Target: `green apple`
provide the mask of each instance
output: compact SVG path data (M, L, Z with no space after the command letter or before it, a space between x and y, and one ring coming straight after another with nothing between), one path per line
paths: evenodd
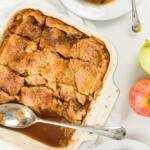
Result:
M140 51L140 63L143 69L149 74L150 74L150 40L146 40L143 46Z

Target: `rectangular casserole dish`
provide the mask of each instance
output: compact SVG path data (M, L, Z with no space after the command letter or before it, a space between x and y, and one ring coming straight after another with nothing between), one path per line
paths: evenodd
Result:
M100 91L99 95L96 100L91 103L90 111L88 113L84 121L84 124L96 126L103 126L105 123L117 99L119 92L118 88L116 87L114 82L113 75L115 71L117 63L117 57L116 52L112 45L104 38L89 29L82 24L75 21L68 16L63 14L60 14L57 12L52 11L52 12L44 7L39 6L36 4L25 4L23 5L18 7L18 5L12 12L11 10L11 15L7 18L6 23L1 29L1 34L0 32L1 38L1 42L3 39L3 34L7 27L10 23L13 17L19 12L24 9L26 9L30 8L39 10L44 14L58 19L76 28L89 36L93 36L99 39L104 42L109 52L110 56L110 63L106 74L104 79L103 86L102 90ZM60 149L70 150L77 149L82 142L88 140L92 139L96 139L96 136L90 134L77 131L74 134L72 138L74 142L70 145L68 147L62 148L58 148L50 147L22 134L7 129L1 128L0 129L0 133L1 131L0 137L1 139L14 144L20 148L24 149L33 150L41 149L46 150L52 149L53 150Z

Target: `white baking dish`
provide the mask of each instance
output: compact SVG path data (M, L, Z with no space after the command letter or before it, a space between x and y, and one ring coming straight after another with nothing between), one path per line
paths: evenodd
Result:
M0 29L0 40L1 42L3 38L3 34L8 25L12 19L13 16L18 12L23 9L30 8L37 9L44 13L45 15L54 17L59 19L67 23L68 24L73 26L90 36L91 35L96 37L105 42L106 46L109 51L110 55L110 62L109 67L104 79L103 88L100 92L100 93L96 101L93 101L91 105L91 109L88 115L85 119L85 124L96 126L103 126L108 118L109 115L116 101L119 94L119 91L114 82L114 74L117 64L117 57L116 52L114 48L109 41L102 37L98 34L94 32L90 29L84 25L78 22L73 20L72 18L67 15L52 11L47 8L49 7L44 6L40 6L40 4L35 3L37 4L31 3L33 4L29 4L25 3L27 4L22 4L18 5L11 10L9 11L9 15L4 22L5 22L5 26L4 24ZM96 139L96 135L92 135L88 133L84 133L82 132L76 131L72 137L74 141L72 144L65 148L56 148L48 146L26 136L20 133L16 132L0 127L0 139L4 140L17 146L25 150L72 150L77 149L82 142L88 140L92 139Z

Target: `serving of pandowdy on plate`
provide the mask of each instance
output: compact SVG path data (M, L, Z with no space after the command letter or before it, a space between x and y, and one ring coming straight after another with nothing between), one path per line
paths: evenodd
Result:
M116 49L107 39L83 24L76 21L67 14L59 13L59 11L51 10L45 6L52 3L44 1L40 6L40 0L39 3L27 1L19 3L9 10L3 24L0 28L0 83L0 139L4 140L15 145L24 150L73 150L82 149L83 144L91 140L95 141L97 137L102 136L120 140L126 136L125 128L121 126L105 126L106 123L118 98L120 91L115 82L114 76L118 62ZM62 0L57 2L63 4L71 11L82 17L93 20L110 20L121 16L130 11L132 5L133 23L135 18L140 22L135 6L138 2L126 0ZM149 105L150 95L150 78L143 78L132 87L129 94L129 102L132 109L138 114L146 117L150 117L150 109ZM150 41L146 39L140 51L139 58L140 65L146 73L150 75ZM130 145L124 148L130 149L132 141L125 139L119 143L127 143ZM102 150L112 142L107 145L101 145ZM140 147L143 144L137 143ZM88 150L87 145L84 149ZM27 125L29 120L30 124Z

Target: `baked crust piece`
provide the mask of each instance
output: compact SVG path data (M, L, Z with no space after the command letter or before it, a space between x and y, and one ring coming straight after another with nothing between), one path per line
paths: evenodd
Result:
M110 58L106 47L104 43L96 38L85 34L73 27L55 18L46 16L39 11L38 10L26 9L17 14L6 30L2 44L0 48L0 103L5 103L16 100L20 103L29 106L40 115L45 110L49 113L54 112L63 117L70 122L81 124L83 120L86 116L90 106L91 101L97 100L97 94L102 88L104 76L108 68Z
M24 78L21 77L12 72L10 69L2 65L0 65L0 89L5 92L9 94L9 95L16 96L19 92L22 87L23 87L24 83Z

